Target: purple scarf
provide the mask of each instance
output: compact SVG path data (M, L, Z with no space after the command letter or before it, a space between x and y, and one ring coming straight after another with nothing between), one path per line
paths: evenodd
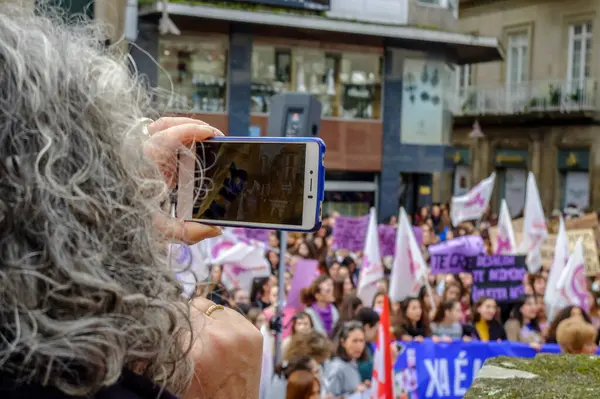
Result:
M328 336L330 334L333 326L333 308L332 304L328 304L326 308L320 308L315 302L311 307L317 314L321 320Z

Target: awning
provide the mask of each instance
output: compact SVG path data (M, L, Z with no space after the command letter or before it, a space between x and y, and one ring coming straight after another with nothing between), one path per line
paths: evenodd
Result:
M497 38L450 32L439 31L408 26L367 23L316 16L301 15L290 13L277 13L252 11L196 4L168 3L168 13L173 16L193 17L211 20L226 21L243 24L266 26L277 26L304 30L357 35L365 37L385 39L389 46L425 51L429 48L444 52L451 59L447 61L459 64L468 64L503 60L504 52ZM144 17L163 12L162 2L140 9L139 15Z

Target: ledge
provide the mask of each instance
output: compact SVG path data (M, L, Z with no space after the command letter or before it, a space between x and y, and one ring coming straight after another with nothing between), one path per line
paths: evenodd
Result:
M532 359L501 357L488 359L480 371L464 399L480 399L485 398L508 399L595 399L600 397L600 357L585 355L574 356L570 355L541 354Z
M400 25L391 25L370 23L324 17L319 12L308 12L293 10L274 9L263 6L229 4L223 5L211 5L195 3L168 3L167 10L169 14L213 20L218 20L251 25L277 26L314 31L349 34L386 39L390 39L401 43L399 47L405 44L414 50L427 51L428 47L441 45L448 49L450 53L454 54L454 58L447 61L459 64L467 64L503 60L504 52L497 38L480 36ZM139 12L139 16L149 16L163 13L163 3L154 3L141 7ZM148 3L143 1L141 5Z

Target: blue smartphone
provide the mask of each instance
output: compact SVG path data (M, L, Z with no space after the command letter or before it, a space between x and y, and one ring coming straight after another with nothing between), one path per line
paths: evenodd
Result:
M177 187L176 217L212 225L296 231L314 231L321 226L325 173L324 165L325 143L318 138L236 137L217 137L197 144L192 151L180 153Z

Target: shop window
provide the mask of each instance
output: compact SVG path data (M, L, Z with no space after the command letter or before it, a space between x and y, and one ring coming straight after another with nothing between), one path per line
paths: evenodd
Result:
M160 108L164 110L183 112L224 112L226 108L227 78L227 37L215 38L175 37L177 38L161 38L159 45L159 61L161 68L159 72L159 89L156 97Z
M322 117L339 117L349 119L379 119L381 115L381 84L382 58L377 54L345 53L329 52L317 49L301 48L292 48L288 49L265 45L255 45L253 49L252 64L252 96L251 111L255 113L269 113L271 96L289 91L310 93L322 103Z
M271 100L271 96L281 93L291 92L292 55L291 50L285 48L281 49L271 46L253 45L252 62L252 80L251 103L251 112L258 113L265 113L269 112Z
M588 149L573 149L571 150L559 150L558 160L559 180L561 191L561 205L562 209L574 207L581 211L585 211L589 209L590 187L589 162L590 153Z

